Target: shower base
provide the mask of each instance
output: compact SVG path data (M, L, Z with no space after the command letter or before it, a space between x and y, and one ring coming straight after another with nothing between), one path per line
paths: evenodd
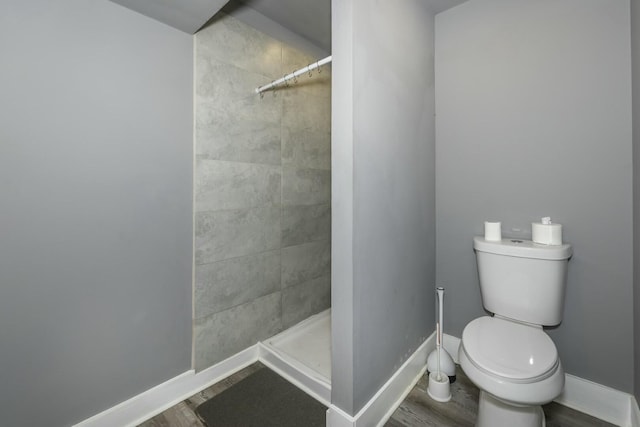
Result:
M331 394L331 308L308 318L275 336L261 343L260 349L262 362L285 377L297 386L326 405L330 406Z

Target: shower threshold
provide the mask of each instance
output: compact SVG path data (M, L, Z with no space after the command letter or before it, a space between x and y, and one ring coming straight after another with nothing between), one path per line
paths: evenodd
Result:
M260 344L260 358L263 363L324 404L329 406L331 398L331 308L310 317Z

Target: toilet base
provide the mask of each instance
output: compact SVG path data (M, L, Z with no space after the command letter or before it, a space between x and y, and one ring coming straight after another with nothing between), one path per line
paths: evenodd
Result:
M508 404L481 390L479 400L477 421L475 427L509 427L513 426L524 427L545 427L546 423L544 413L541 406L516 406Z

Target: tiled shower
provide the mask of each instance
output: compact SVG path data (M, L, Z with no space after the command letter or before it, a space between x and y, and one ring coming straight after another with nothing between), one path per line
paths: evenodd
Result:
M244 24L232 17L223 14L196 35L195 214L194 362L196 370L202 370L323 310L330 307L331 163L331 92L330 69L326 67L312 76L299 77L298 82L258 96L253 89L317 60Z

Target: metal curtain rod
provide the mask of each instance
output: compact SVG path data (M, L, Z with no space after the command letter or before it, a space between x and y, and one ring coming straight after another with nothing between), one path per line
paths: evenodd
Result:
M291 73L266 85L261 86L255 89L255 92L259 94L263 92L281 84L302 74L309 72L309 73L315 69L317 69L326 64L332 62L332 55L318 61L298 70Z

